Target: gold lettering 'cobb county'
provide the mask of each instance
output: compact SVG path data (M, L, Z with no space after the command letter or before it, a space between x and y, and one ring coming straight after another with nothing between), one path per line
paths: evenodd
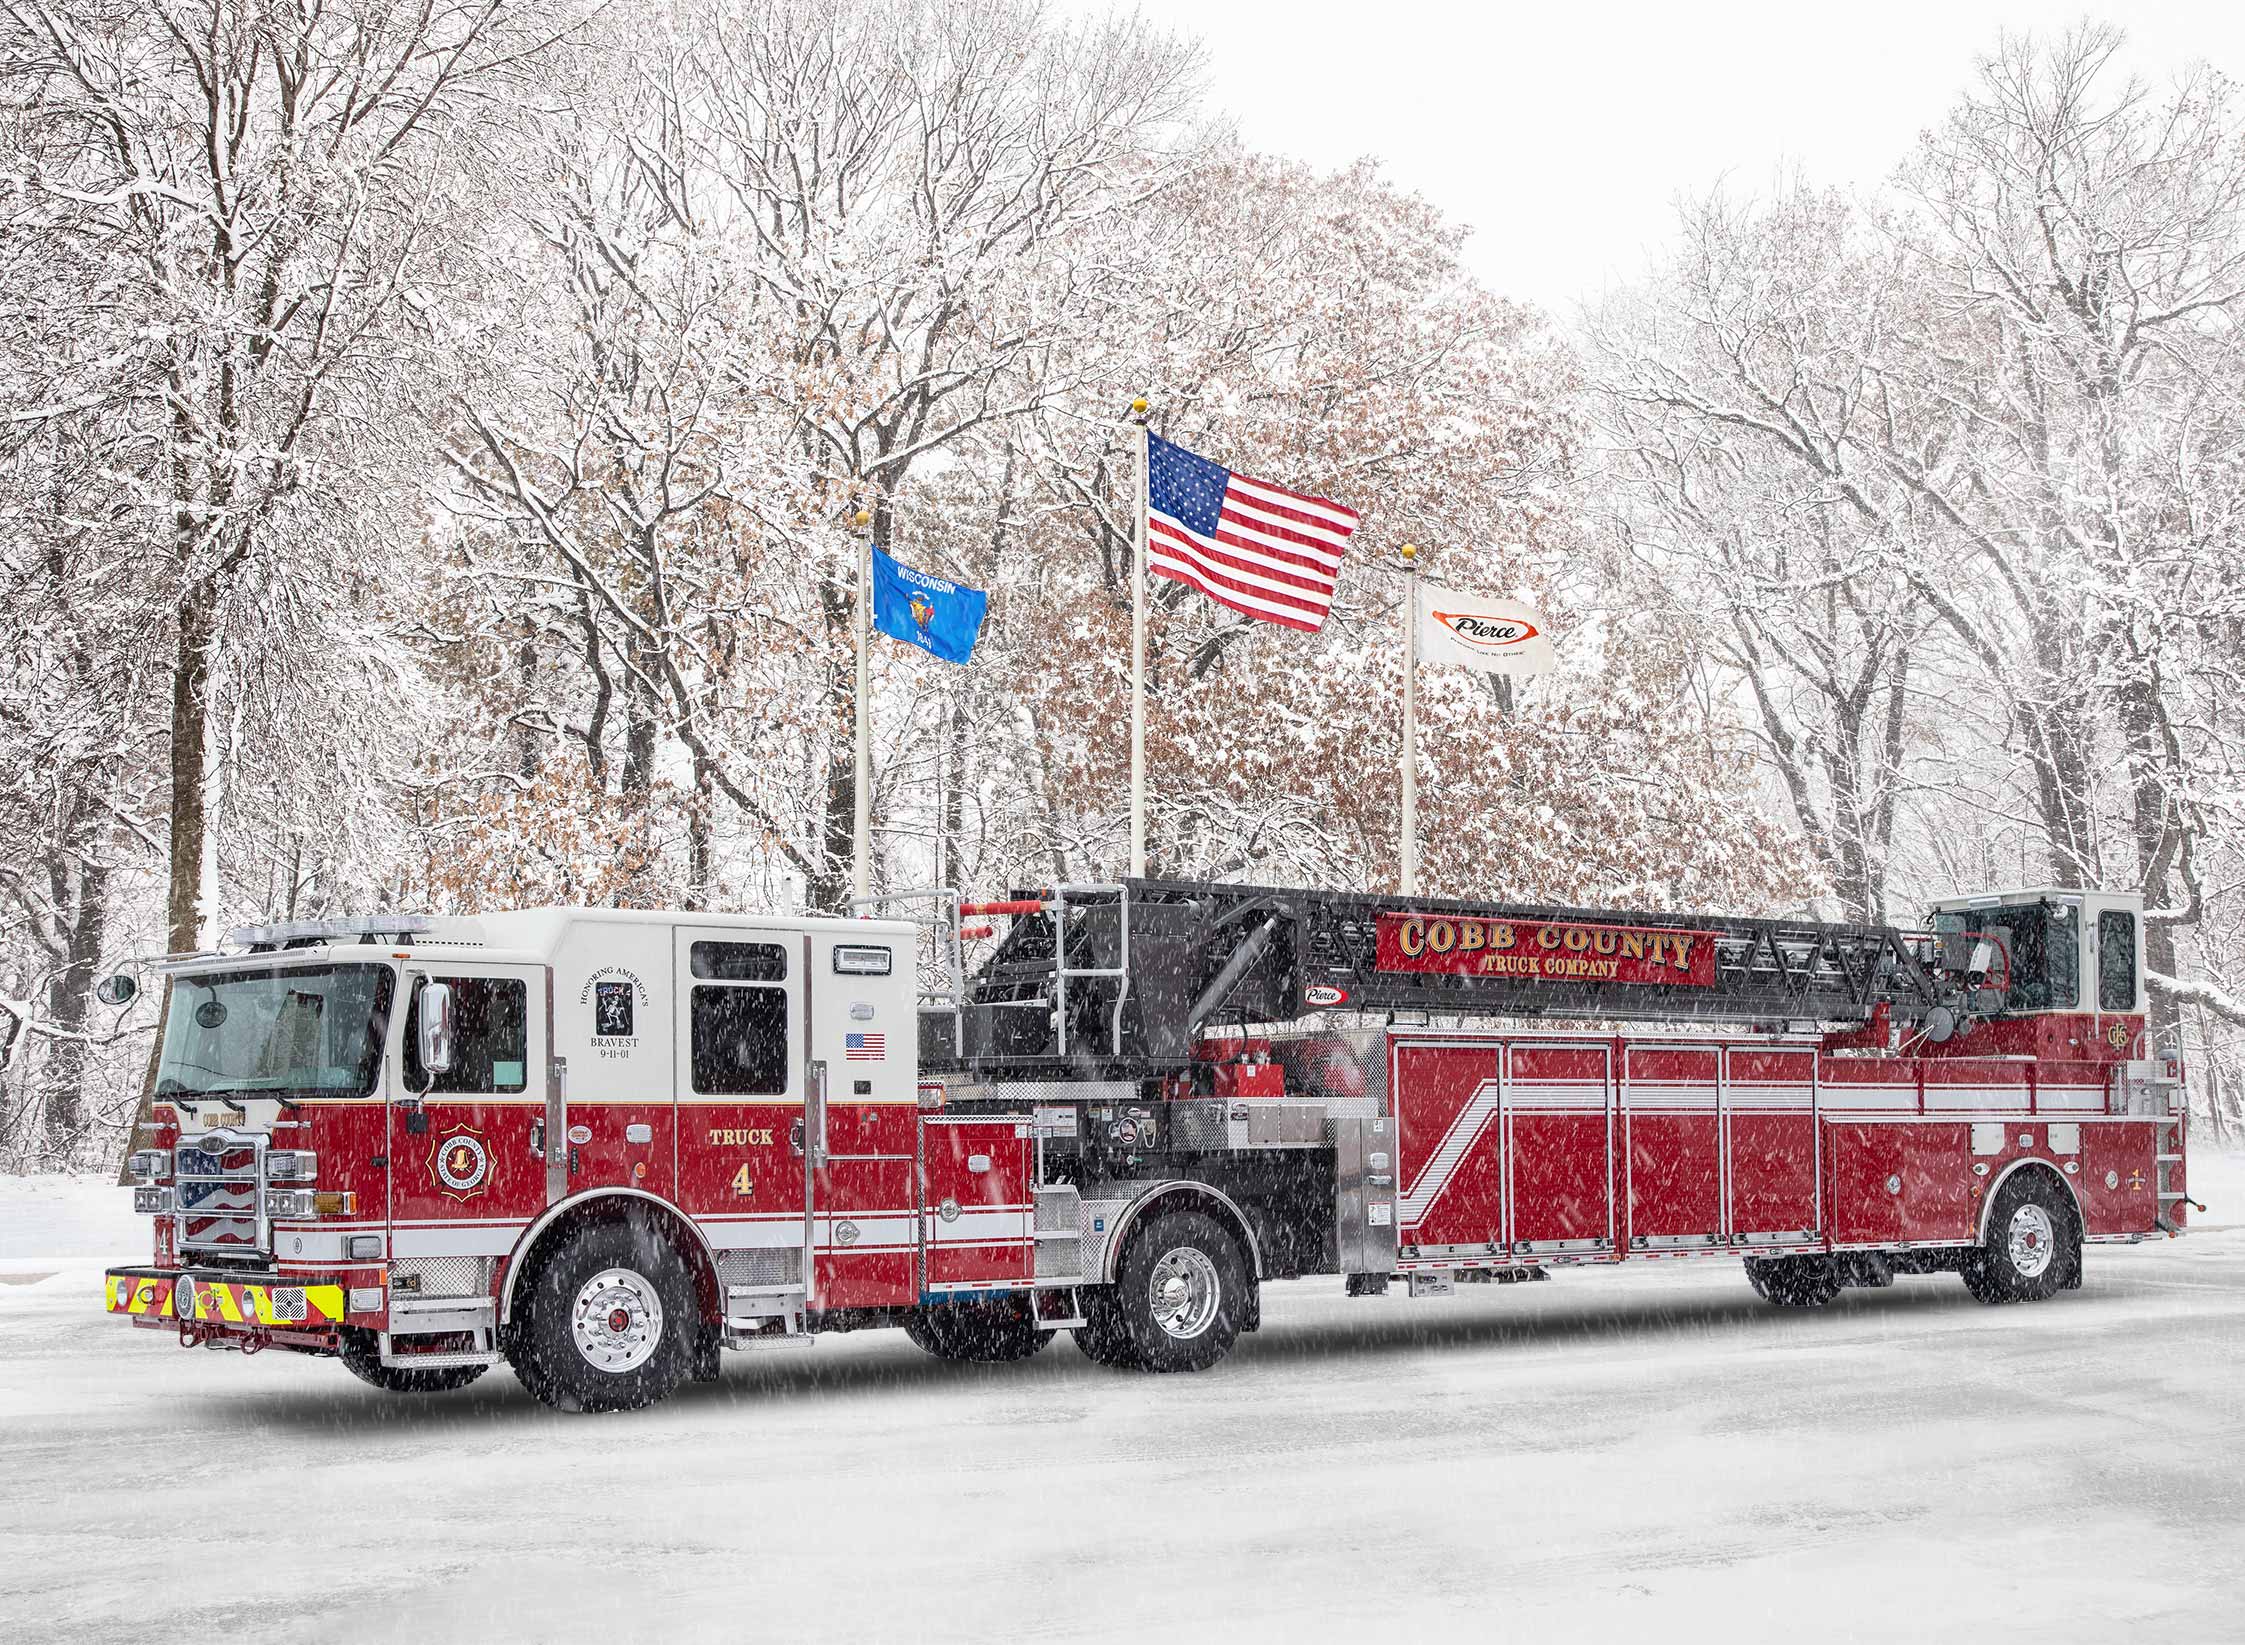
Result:
M1387 913L1378 917L1376 968L1392 972L1436 972L1535 981L1711 986L1715 980L1715 956L1711 939L1702 932L1561 921L1514 920L1479 916Z

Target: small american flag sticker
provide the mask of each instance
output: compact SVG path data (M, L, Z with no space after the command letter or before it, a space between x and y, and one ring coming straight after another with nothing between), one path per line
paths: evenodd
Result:
M885 1059L885 1034L878 1032L863 1033L851 1032L845 1035L845 1061L879 1061Z

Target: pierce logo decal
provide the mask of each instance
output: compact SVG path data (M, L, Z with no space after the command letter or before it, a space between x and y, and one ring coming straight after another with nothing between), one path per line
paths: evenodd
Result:
M1482 652L1497 652L1517 647L1538 636L1539 630L1532 624L1521 620L1492 618L1471 614L1434 611L1430 615L1464 645Z

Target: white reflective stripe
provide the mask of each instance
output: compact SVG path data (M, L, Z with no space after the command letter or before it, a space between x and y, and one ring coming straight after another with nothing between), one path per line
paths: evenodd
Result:
M947 1221L939 1213L930 1213L926 1218L927 1238L931 1244L961 1244L1014 1243L1026 1240L1031 1232L1028 1209L1016 1210L963 1209L956 1219Z
M1735 1084L1728 1088L1727 1103L1734 1109L1761 1110L1797 1110L1805 1112L1812 1106L1815 1091L1808 1084L1758 1085Z
M1397 1219L1400 1226L1412 1226L1421 1221L1470 1148L1497 1112L1502 1088L1497 1080L1484 1080L1457 1115L1414 1182L1399 1198Z
M2024 1112L2027 1106L2027 1093L2024 1088L2013 1086L1976 1086L1949 1085L1938 1087L1928 1086L1925 1093L1925 1106L1928 1111L2014 1110Z
M447 1256L504 1256L513 1251L525 1225L510 1223L448 1228L424 1228L401 1226L391 1235L392 1257Z
M1826 1111L1841 1110L1886 1110L1917 1107L1917 1091L1914 1085L1888 1085L1847 1084L1823 1086L1819 1096L1819 1107Z
M1575 1081L1517 1082L1506 1088L1505 1105L1516 1111L1538 1111L1603 1112L1606 1104L1606 1086L1602 1080Z
M1640 1111L1652 1109L1679 1111L1713 1111L1717 1107L1718 1091L1712 1083L1704 1084L1630 1081L1622 1086L1622 1106L1625 1111Z

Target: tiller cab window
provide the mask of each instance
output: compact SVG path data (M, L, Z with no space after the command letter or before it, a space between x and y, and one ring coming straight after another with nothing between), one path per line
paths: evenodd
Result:
M363 1096L376 1089L394 983L392 969L377 964L267 967L174 977L165 1018L156 1095L176 1097L225 1096L332 1097Z

